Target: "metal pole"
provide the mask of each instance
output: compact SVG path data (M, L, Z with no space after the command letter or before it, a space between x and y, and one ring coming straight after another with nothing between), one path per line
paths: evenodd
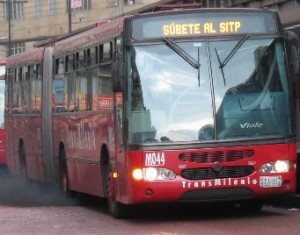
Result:
M8 45L8 50L7 55L10 56L11 54L11 19L12 13L11 0L7 0L7 4L8 18L8 43L7 47Z
M72 31L72 19L71 4L71 0L68 0L68 19L69 33L73 32Z

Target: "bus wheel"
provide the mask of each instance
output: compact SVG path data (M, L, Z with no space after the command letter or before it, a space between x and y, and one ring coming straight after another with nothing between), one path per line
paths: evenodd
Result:
M60 154L59 160L60 162L60 183L59 181L61 191L67 196L74 197L75 195L75 193L69 189L69 180L67 168L65 153L64 149L61 149Z
M115 195L111 168L108 163L105 167L104 165L104 173L105 177L104 181L105 187L105 194L107 198L108 208L109 211L112 216L117 219L121 219L128 218L130 215L129 210L129 206L127 206L115 200Z
M69 183L67 174L67 170L64 168L62 168L60 172L60 187L63 193L67 194L67 193L69 190Z

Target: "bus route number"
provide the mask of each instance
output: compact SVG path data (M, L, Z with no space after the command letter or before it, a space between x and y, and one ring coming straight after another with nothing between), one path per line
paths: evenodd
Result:
M147 152L145 155L145 166L161 166L165 165L166 159L165 161L165 156L164 152Z

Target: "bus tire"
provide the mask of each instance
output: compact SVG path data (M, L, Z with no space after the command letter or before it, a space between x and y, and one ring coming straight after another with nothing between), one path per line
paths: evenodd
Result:
M117 219L125 219L130 217L129 208L128 206L114 200L110 199L108 199L108 203L109 211L112 216Z
M111 164L108 164L104 166L104 173L105 177L104 179L105 191L105 195L107 199L108 209L109 212L114 218L119 219L124 219L130 217L129 208L129 206L128 206L116 201L115 198L114 184L113 182L112 171L110 165Z
M68 197L74 197L77 195L71 189L70 191L69 184L69 179L67 167L66 161L66 157L64 148L62 148L60 149L59 162L59 169L60 179L59 186L62 192Z

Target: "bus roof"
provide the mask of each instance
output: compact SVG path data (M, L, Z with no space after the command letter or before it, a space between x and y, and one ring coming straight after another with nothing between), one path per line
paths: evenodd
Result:
M25 66L30 64L37 63L41 62L43 58L44 48L40 48L36 49L18 54L11 56L7 58L7 66L9 67L13 67L16 65L20 65Z
M123 25L124 17L122 17L117 19L103 23L96 24L96 27L93 28L62 40L52 43L55 45L53 55L55 56L59 56L66 53L73 51L79 50L109 39L110 38L120 35L123 30Z
M29 64L36 63L42 61L45 48L50 46L54 46L53 56L58 56L79 50L109 39L114 36L120 35L123 29L123 23L124 17L104 23L96 24L96 27L85 31L64 39L57 41L52 42L49 46L49 44L42 47L36 48L33 50L11 56L7 58L7 67L13 67L16 65L22 65L24 66Z

